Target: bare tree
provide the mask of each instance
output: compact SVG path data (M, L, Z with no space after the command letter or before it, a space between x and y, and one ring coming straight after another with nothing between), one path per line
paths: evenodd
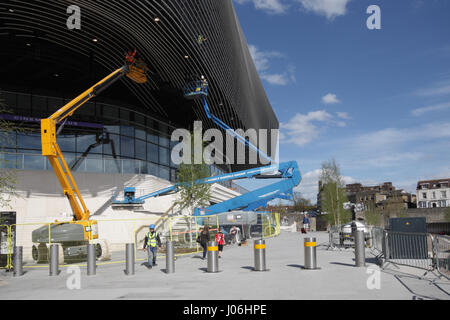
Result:
M345 189L345 184L341 175L339 166L333 158L332 160L322 163L322 171L320 177L320 181L322 182L321 199L323 211L328 212L327 218L329 223L333 223L336 225L340 225L351 220L351 213L342 206L347 200Z

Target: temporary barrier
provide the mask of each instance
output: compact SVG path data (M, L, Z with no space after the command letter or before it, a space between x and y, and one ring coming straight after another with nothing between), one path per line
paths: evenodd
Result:
M433 249L435 254L436 268L440 274L450 280L450 236L436 235L434 238L434 244Z

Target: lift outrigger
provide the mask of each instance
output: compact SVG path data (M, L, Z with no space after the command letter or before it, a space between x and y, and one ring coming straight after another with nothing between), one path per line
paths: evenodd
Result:
M54 113L49 118L41 120L41 131L42 153L49 161L56 175L65 195L68 199L73 213L73 221L61 223L56 222L42 227L33 231L32 236L33 245L32 254L34 261L45 262L48 258L48 250L47 246L49 242L61 245L64 258L80 258L86 256L86 243L99 238L97 221L90 219L90 212L87 207L61 151L57 142L57 135L62 129L68 117L72 116L75 111L120 79L125 76L137 83L144 84L147 80L147 67L143 61L136 59L136 50L126 55L125 65L116 70ZM100 244L97 248L97 257L103 255ZM56 125L62 123L57 132Z
M296 160L278 164L272 164L267 166L196 180L194 184L210 184L233 180L244 179L282 179L280 181L236 197L211 206L206 208L194 208L194 216L204 216L213 215L234 210L252 211L265 206L270 201L277 198L291 200L293 195L293 190L301 181L301 175ZM205 79L193 82L187 85L184 91L185 98L190 99L202 98L203 107L207 116L211 120L240 142L259 153L263 158L272 163L273 161L270 157L236 132L224 122L211 113L207 103L208 85ZM124 199L120 201L118 200L113 201L113 206L140 206L145 203L146 199L177 193L180 183L136 198L136 191L134 187L127 187L124 191Z

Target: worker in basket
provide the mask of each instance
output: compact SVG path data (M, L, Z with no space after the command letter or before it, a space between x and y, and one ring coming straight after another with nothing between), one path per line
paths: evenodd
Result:
M145 62L140 58L136 58L136 55L137 51L135 48L134 52L128 52L126 56L126 63L128 67L127 77L138 83L143 83L147 82L147 74L148 68Z
M161 242L159 234L155 229L155 225L151 224L149 227L149 232L146 234L144 242L144 250L147 249L148 253L148 261L147 268L151 269L152 267L157 265L156 262L158 247L161 248Z

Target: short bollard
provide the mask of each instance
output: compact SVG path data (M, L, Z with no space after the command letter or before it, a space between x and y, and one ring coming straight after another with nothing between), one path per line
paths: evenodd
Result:
M128 275L134 275L135 273L135 250L134 243L127 243L126 246L126 267L125 274Z
M355 266L358 267L364 267L365 265L365 240L364 231L362 230L357 230L354 235L355 241Z
M89 276L96 275L96 255L95 244L88 244L87 247L87 275Z
M57 244L51 244L50 247L50 256L49 275L52 276L57 276L59 273L59 245Z
M309 238L304 238L304 256L305 254L304 260L305 258L304 268L310 270L318 269L317 266L316 245L316 238L307 237Z
M215 242L208 242L207 249L207 272L210 273L215 273L219 272L218 250L218 244Z
M174 251L174 242L172 241L167 241L166 244L166 274L175 273Z
M260 239L254 241L254 265L255 263L254 271L267 271L266 266L266 261L265 248L266 250L265 240Z
M18 246L15 248L14 267L14 277L19 277L23 275L23 248L22 246Z

